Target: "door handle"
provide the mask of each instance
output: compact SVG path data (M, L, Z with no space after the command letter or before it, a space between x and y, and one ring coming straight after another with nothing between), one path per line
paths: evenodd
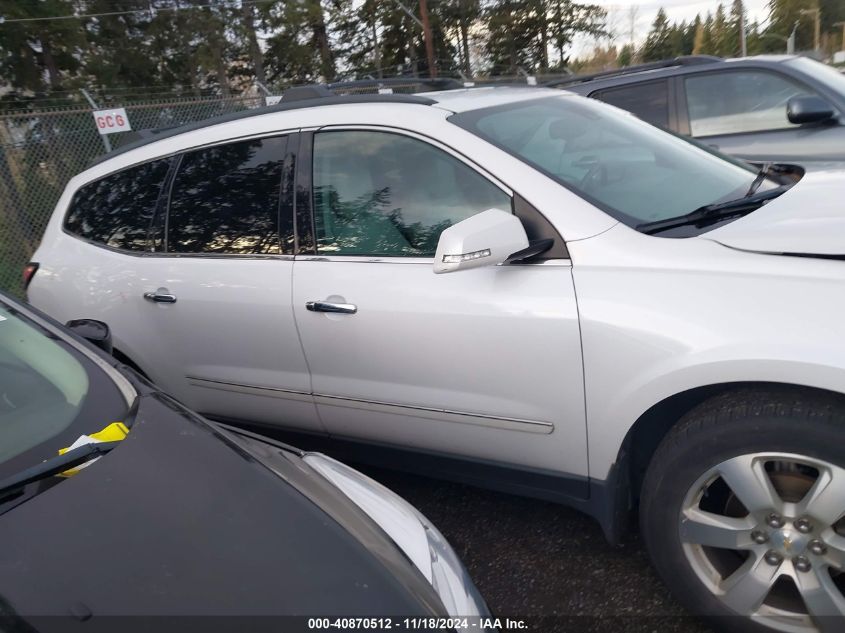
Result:
M143 295L144 299L158 303L166 303L171 304L176 303L177 297L162 289L161 290L146 292Z
M341 313L342 314L355 314L357 311L357 306L353 304L341 303L336 303L320 301L307 301L306 306L307 310L314 312Z

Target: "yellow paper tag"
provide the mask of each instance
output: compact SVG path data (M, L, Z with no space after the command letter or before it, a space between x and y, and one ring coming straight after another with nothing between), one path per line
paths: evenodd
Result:
M86 444L106 442L111 442L123 440L128 434L130 430L121 422L115 422L110 424L100 431L87 435L80 436L71 446L63 448L58 451L60 455ZM76 467L62 472L59 476L71 476L95 461L100 458L95 458Z

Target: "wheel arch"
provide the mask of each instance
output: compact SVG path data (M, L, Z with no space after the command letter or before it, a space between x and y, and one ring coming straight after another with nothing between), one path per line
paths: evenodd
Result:
M628 431L622 443L606 484L615 490L603 490L609 506L601 518L602 522L611 521L612 525L602 525L610 542L619 542L631 530L639 509L639 502L646 471L657 448L666 435L685 415L704 402L725 393L740 390L797 390L816 393L821 396L845 396L842 392L816 387L784 382L760 381L736 381L699 386L666 397L653 405L640 415Z

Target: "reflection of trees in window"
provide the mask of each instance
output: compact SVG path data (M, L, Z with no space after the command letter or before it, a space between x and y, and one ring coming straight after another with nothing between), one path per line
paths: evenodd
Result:
M419 222L407 225L403 219L401 208L391 208L391 192L389 186L348 200L341 200L340 195L332 185L315 186L316 223L321 252L402 256L415 256L430 255L434 253L440 233L452 224L449 219L429 226Z
M314 146L314 189L315 219L320 252L359 255L430 256L435 253L440 234L451 225L490 207L510 208L509 197L469 168L442 151L418 140L384 132L343 131L317 134Z
M200 253L269 254L282 252L278 232L278 207L283 165L284 137L255 140L218 146L189 153L183 157L171 196L168 223L168 251L173 252Z
M388 212L391 199L390 187L386 187L363 194L355 198L343 200L333 185L315 187L315 203L318 210L317 219L317 233L320 240L320 252L328 252L382 254L413 254L413 248L397 229L391 219L392 213L399 213L398 209Z
M67 230L80 236L115 248L136 251L145 250L147 234L159 195L169 167L169 159L164 159L129 168L83 186L75 195L65 223Z

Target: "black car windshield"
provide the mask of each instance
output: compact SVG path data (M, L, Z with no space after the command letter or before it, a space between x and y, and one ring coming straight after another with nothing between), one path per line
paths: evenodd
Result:
M120 420L126 414L127 406L117 387L104 371L64 341L50 336L34 323L0 303L0 477L4 478L55 455L59 448L70 446L80 435L98 431L112 422Z
M627 113L597 101L565 95L523 101L455 114L448 120L487 140L538 169L616 218L632 227L685 214L706 205L742 197L755 181L757 170L658 129ZM766 190L779 184L768 180L759 189Z

